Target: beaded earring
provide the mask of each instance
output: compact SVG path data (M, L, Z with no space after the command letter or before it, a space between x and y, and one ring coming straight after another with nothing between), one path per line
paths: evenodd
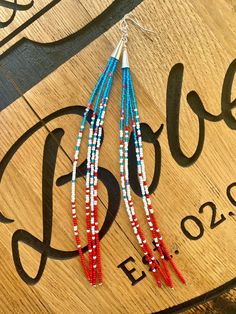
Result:
M147 183L143 154L142 139L139 117L136 98L129 64L127 48L128 34L127 18L131 20L144 31L150 31L141 26L135 17L131 18L129 14L122 19L121 24L123 44L122 77L122 95L120 117L120 176L124 201L130 222L137 240L152 271L159 287L162 285L158 275L158 271L168 286L173 287L172 281L167 266L166 259L170 262L173 268L182 282L185 283L185 279L176 266L171 255L169 253L164 242L155 218ZM131 194L129 180L128 155L129 131L129 125L131 124L134 140L137 165L137 172L139 180L145 212L150 231L151 231L153 241L162 261L163 271L159 263L156 259L152 250L146 240L139 224L135 211L134 205Z
M110 58L92 93L88 104L85 110L81 126L78 135L73 163L71 197L71 204L74 233L78 251L84 272L90 283L94 286L102 284L102 276L101 257L99 241L98 213L97 198L97 183L99 152L101 141L102 129L106 110L114 76L121 53L123 52L122 69L122 95L120 115L120 175L123 197L128 216L135 235L146 259L150 266L159 287L162 285L159 275L159 273L169 287L173 287L165 258L170 262L173 268L183 283L185 283L185 279L176 266L166 247L155 219L154 212L151 201L147 183L143 155L142 138L138 111L133 82L129 65L127 48L128 34L128 27L127 20L130 20L144 31L151 31L142 27L136 18L128 13L121 21L122 38L115 49ZM93 112L89 132L87 158L86 187L86 197L85 201L86 221L88 247L89 263L89 267L87 267L82 250L77 220L76 207L76 170L83 133L88 114L93 105ZM161 258L163 269L156 259L152 250L146 240L139 224L132 199L129 181L128 160L128 151L129 129L130 123L131 125L134 138L137 169L144 207L149 228L151 232L153 241Z

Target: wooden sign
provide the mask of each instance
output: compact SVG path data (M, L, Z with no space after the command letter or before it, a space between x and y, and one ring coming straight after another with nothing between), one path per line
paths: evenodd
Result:
M104 1L83 0L77 1L44 0L40 1L23 0L14 2L2 0L0 4L0 126L1 137L0 166L0 258L1 275L0 286L1 312L34 313L83 313L174 313L203 302L235 286L236 260L235 224L236 218L236 118L235 114L236 100L236 0L166 1L162 0ZM130 23L128 48L140 114L147 174L155 214L166 242L175 261L185 276L188 285L183 285L173 273L174 290L165 286L158 288L135 238L126 213L120 187L119 168L119 117L121 94L121 68L116 74L106 115L99 164L99 221L104 285L93 289L84 276L75 244L71 220L70 199L72 162L76 138L86 104L100 74L120 37L119 20L131 11L146 28L154 30L156 34L146 34ZM82 143L80 161L80 173L77 183L80 225L83 230L82 242L86 247L84 197L85 187L83 162L86 158L86 142ZM131 163L131 186L140 221L145 222L136 173ZM132 164L132 149L128 155ZM88 138L88 124L85 131Z

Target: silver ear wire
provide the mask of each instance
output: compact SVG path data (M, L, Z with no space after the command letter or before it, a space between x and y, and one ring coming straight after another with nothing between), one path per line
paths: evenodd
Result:
M120 25L120 29L122 33L122 39L125 47L128 40L128 24L124 15L124 18L121 20Z
M124 16L120 23L120 29L122 33L122 36L121 41L123 41L123 53L122 64L122 68L129 68L129 64L128 55L126 44L128 40L128 35L129 37L128 31L129 27L127 21L128 20L132 21L135 25L136 26L137 26L145 33L149 32L150 33L155 33L154 31L143 27L140 23L138 19L131 13L129 13Z
M120 28L122 32L122 38L124 39L124 43L126 43L128 39L128 25L127 20L129 20L131 21L145 33L146 32L150 33L154 33L155 34L156 32L150 29L144 28L140 22L139 22L138 18L131 13L129 13L124 16L120 23Z

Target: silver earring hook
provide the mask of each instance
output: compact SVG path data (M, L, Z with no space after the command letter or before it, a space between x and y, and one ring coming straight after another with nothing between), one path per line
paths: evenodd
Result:
M151 33L155 34L156 32L152 30L146 28L142 26L143 25L139 22L138 18L131 13L129 13L124 16L120 23L120 27L122 34L122 38L125 46L126 42L127 44L128 38L128 25L127 20L129 20L135 24L138 27L145 33Z

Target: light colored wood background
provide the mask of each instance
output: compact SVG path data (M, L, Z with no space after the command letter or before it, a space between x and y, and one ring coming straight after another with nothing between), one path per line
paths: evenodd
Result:
M134 237L122 201L117 219L101 243L104 277L104 285L96 289L91 288L84 276L78 258L65 261L48 260L43 277L36 286L28 286L20 278L15 270L11 250L11 237L15 230L24 229L42 240L41 177L43 147L47 134L57 128L63 128L65 132L58 154L55 179L71 171L71 163L68 156L73 159L75 140L81 119L74 115L69 115L54 120L43 127L21 147L6 170L0 186L0 201L2 213L16 221L10 225L0 225L1 313L60 313L66 311L70 313L149 313L162 310L187 301L221 286L235 277L236 267L235 218L228 216L229 209L236 212L226 197L226 187L236 180L236 135L223 121L216 123L206 122L206 134L203 152L198 161L191 167L184 169L177 165L171 155L167 140L166 125L160 139L163 159L160 183L152 198L158 221L171 253L177 248L180 254L173 257L187 279L187 286L182 285L174 276L174 291L166 287L158 289L147 267L142 264L142 255ZM198 92L207 110L214 114L220 114L221 89L226 71L236 55L236 0L164 1L145 0L133 12L147 28L154 29L158 35L146 36L131 24L129 47L131 64L139 106L141 121L149 124L156 131L162 123L166 124L166 86L169 72L173 65L181 61L185 67L180 124L181 146L185 153L191 155L197 143L198 129L197 120L187 105L186 94L193 89ZM1 143L0 160L19 137L37 122L56 110L72 105L86 105L87 101L99 75L119 38L119 27L116 25L109 30L1 112L0 117ZM112 1L68 1L60 3L2 48L2 53L21 38L25 37L38 42L51 42L69 35L85 25L104 10ZM105 139L100 156L100 165L110 170L119 182L118 139L121 72L119 68L114 84L105 122ZM60 187L54 186L54 202L52 247L65 250L75 250L70 211L70 183ZM199 241L189 241L180 230L180 222L186 215L195 215L203 221L205 228L204 236ZM148 276L133 288L123 272L116 266L130 256L134 258L138 276L143 269ZM226 221L213 230L209 229L210 211L199 216L198 209L205 201L215 201L219 214L223 213L227 217ZM22 244L20 248L24 268L32 275L38 270L39 254ZM99 217L101 225L107 209L107 195L104 187L99 184ZM35 12L21 12L9 28L0 30L1 39L28 18ZM153 147L144 143L147 172L149 179L153 172ZM7 80L19 85L5 68ZM236 98L236 86L234 82L231 99ZM141 200L135 197L137 208L141 208ZM79 179L80 192L83 190L83 179ZM83 193L78 193L78 199L83 201ZM84 145L81 160L86 155ZM188 225L194 235L194 225ZM41 6L49 2L42 1Z

